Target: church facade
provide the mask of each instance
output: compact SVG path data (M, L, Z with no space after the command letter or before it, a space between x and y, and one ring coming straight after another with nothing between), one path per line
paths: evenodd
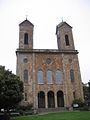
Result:
M21 23L19 25L19 47L16 51L17 59L17 68L16 72L17 74L24 83L24 99L22 102L22 104L26 105L30 103L33 103L34 109L43 108L52 108L67 107L71 107L73 99L83 99L83 93L81 77L79 65L78 56L78 51L76 50L75 49L72 31L72 27L67 23L66 22L62 22L56 26L56 32L58 49L33 49L33 36L34 26L31 22L26 19Z

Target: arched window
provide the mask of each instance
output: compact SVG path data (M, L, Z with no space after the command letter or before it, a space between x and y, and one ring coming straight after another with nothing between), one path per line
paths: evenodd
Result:
M47 72L47 84L52 84L53 83L52 80L52 72L53 71L49 70Z
M38 84L43 84L44 83L43 76L43 72L44 71L40 70L38 72Z
M28 44L28 33L25 33L24 36L24 44Z
M66 46L69 46L69 40L68 35L65 35L65 40Z
M70 73L71 82L74 82L74 72L71 68Z
M27 83L28 83L28 70L25 69L24 72L24 82Z
M61 84L62 82L61 78L61 74L60 70L56 70L56 82L57 84Z

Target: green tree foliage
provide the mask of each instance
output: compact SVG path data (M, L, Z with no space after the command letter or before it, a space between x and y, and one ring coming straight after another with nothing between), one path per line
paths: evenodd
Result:
M7 70L5 70L5 67L1 66L0 67L0 110L3 108L7 110L14 108L16 108L16 107L18 104L23 98L23 83L24 82L20 81L20 78L12 73L11 71Z
M83 87L84 99L86 102L89 98L89 89L88 85L83 83Z

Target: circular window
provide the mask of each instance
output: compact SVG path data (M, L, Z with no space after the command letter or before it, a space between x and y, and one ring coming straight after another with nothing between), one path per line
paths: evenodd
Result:
M72 63L72 59L69 59L69 63L71 64Z
M24 63L27 63L28 61L28 59L26 58L24 58Z
M47 58L46 61L47 64L50 64L51 63L51 59L49 58Z

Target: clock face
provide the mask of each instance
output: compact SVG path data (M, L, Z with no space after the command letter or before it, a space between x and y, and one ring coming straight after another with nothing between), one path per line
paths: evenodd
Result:
M51 59L49 58L47 58L46 61L47 64L50 64L51 63Z

